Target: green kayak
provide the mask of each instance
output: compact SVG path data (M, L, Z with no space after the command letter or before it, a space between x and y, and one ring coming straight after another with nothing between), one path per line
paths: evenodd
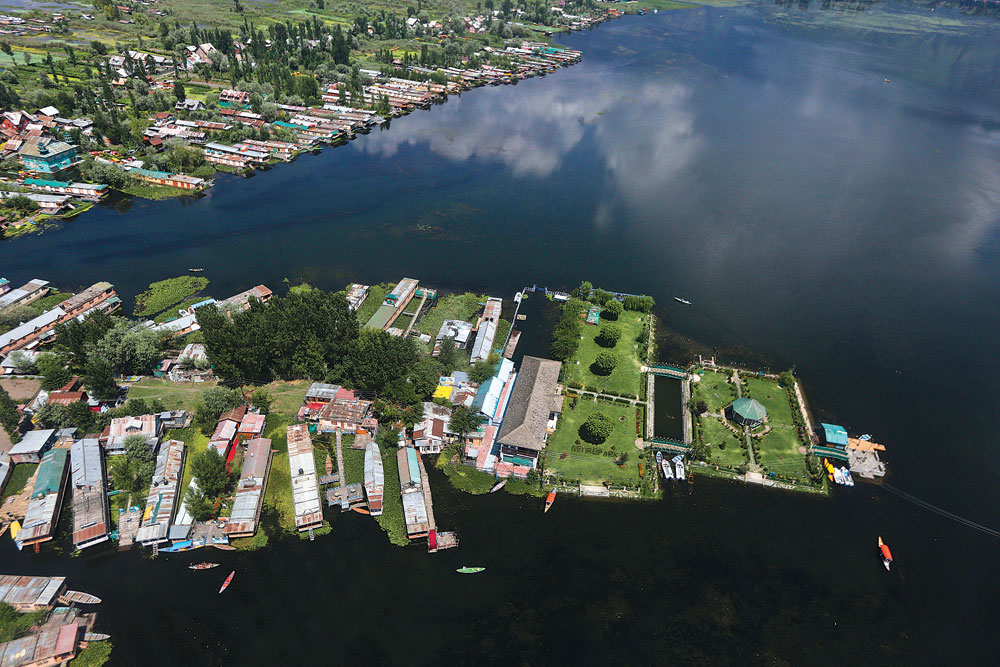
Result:
M473 567L465 566L456 570L458 573L469 574L482 572L487 568L483 567Z

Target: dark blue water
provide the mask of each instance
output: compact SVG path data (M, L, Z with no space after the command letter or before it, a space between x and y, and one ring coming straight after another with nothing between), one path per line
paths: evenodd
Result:
M583 64L515 86L475 90L339 148L243 180L226 176L203 199L105 208L44 235L0 243L0 273L16 282L38 276L68 288L107 278L128 298L151 282L203 265L218 297L262 282L274 288L302 280L327 288L413 276L433 286L509 295L527 283L569 287L583 280L656 297L664 326L706 345L755 351L775 371L795 364L817 415L886 442L894 485L994 528L1000 526L997 361L1000 236L1000 23L947 9L876 3L868 11L752 2L626 18L564 40L584 52ZM267 664L299 654L305 663L357 657L380 662L532 663L951 664L992 658L987 630L1000 620L1000 588L993 573L1000 542L864 485L825 501L697 479L694 494L651 504L600 504L563 498L544 519L534 499L465 497L434 479L438 520L462 534L461 549L436 556L392 548L361 516L336 517L333 536L233 557L242 572L230 595L215 598L176 561L146 562L131 554L94 562L12 553L8 540L0 548L5 570L60 572L106 600L101 623L115 638L118 664ZM879 533L891 543L896 559L892 575L883 571L873 546ZM487 576L457 581L452 569L466 563L487 565Z

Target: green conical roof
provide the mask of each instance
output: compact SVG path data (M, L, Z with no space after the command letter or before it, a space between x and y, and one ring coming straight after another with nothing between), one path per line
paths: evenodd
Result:
M733 411L745 420L750 421L762 421L767 415L766 410L763 405L754 399L744 398L740 398L733 402Z

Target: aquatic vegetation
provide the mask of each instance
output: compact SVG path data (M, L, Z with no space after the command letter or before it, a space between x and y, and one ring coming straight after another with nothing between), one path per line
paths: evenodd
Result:
M180 276L151 283L148 289L137 295L135 300L134 315L139 317L154 315L180 303L185 299L206 288L209 283L209 279L199 276Z

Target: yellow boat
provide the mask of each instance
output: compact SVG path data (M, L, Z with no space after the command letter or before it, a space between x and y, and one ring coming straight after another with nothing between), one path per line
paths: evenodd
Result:
M16 520L10 524L10 533L12 540L16 541L16 538L21 529L20 523Z

